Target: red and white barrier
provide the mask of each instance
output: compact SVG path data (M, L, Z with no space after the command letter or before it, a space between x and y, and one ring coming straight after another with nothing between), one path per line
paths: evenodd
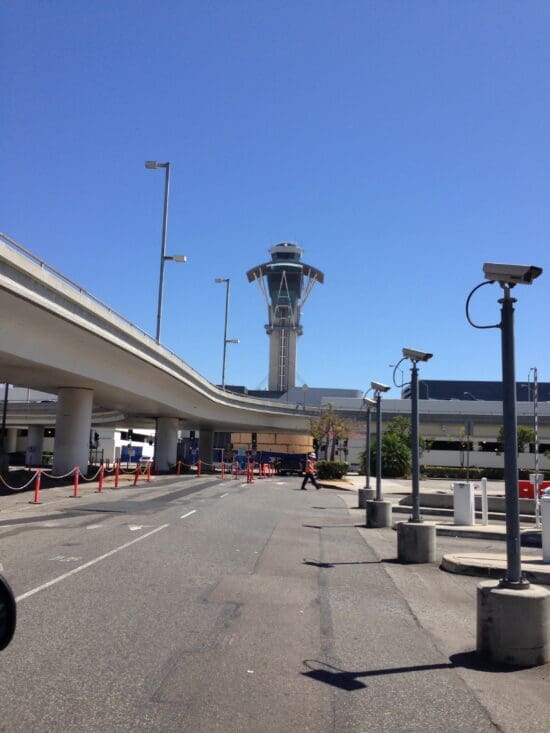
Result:
M41 504L40 498L41 476L41 469L37 469L35 480L34 493L34 500L29 503L36 504Z
M79 495L79 478L80 470L78 466L77 465L74 469L73 493L71 498L80 498Z

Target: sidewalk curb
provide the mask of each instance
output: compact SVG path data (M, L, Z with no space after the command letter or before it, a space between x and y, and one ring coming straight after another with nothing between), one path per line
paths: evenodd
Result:
M503 575L506 569L506 560L504 554L502 558L496 556L493 562L495 562L499 565L489 564L476 556L472 556L469 561L467 556L459 556L451 554L449 555L444 555L439 568L451 573L482 577L486 577L500 579ZM538 568L532 563L522 563L522 572L529 581L536 584L545 585L550 585L550 564L547 569Z

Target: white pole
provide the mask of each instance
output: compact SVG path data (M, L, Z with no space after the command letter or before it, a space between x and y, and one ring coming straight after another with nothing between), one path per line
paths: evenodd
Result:
M488 505L487 482L487 478L482 478L481 483L482 481L482 494L481 498L482 518L482 525L488 525Z

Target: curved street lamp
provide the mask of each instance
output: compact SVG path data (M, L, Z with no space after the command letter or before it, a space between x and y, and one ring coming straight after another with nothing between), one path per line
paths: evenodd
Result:
M230 278L215 278L214 283L226 283L226 289L225 310L224 327L223 349L222 368L222 379L221 386L222 390L225 390L226 353L227 349L227 344L230 343L239 344L239 339L227 339L228 315L229 302Z
M166 256L166 249L168 210L169 187L170 177L170 162L161 163L156 161L145 161L145 168L153 170L161 168L165 168L165 183L164 198L163 219L161 245L160 265L157 312L156 323L156 333L155 337L158 344L160 340L161 321L164 273L164 265L167 260L184 263L188 260L185 255Z

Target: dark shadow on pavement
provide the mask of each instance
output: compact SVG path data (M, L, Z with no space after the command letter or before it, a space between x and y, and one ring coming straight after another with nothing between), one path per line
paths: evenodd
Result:
M45 522L51 520L62 520L68 518L82 517L81 511L60 511L59 513L35 516L22 518L8 519L0 521L0 528L10 526ZM59 529L59 526L55 527L52 527L52 529ZM47 527L46 527L43 529L51 529Z
M348 691L354 691L368 687L360 678L374 677L415 672L462 668L484 672L497 673L509 673L523 670L523 667L509 665L496 665L489 662L482 657L475 650L451 655L448 662L424 665L413 665L405 667L392 667L383 669L365 670L354 672L343 670L318 660L304 660L303 665L308 668L308 672L301 672L301 674L319 682Z
M302 675L323 683L349 691L352 691L365 688L366 684L362 682L358 678L415 672L428 671L453 668L457 665L450 663L443 663L427 665L418 665L407 667L400 667L353 672L342 670L317 660L304 660L304 666L309 667L313 661L317 664L324 664L325 668L317 667L301 673Z
M337 566L346 565L359 565L376 564L380 564L381 561L377 560L373 561L360 561L338 562L333 563L329 562L323 562L311 560L306 560L304 559L302 564L322 568L333 568Z
M301 525L305 528L323 529L342 528L364 528L365 524L328 524L326 525L308 524Z
M523 670L526 668L515 665L498 665L490 662L478 654L474 649L473 651L458 653L450 656L449 658L452 663L453 667L458 667L472 670L499 673L508 673Z

